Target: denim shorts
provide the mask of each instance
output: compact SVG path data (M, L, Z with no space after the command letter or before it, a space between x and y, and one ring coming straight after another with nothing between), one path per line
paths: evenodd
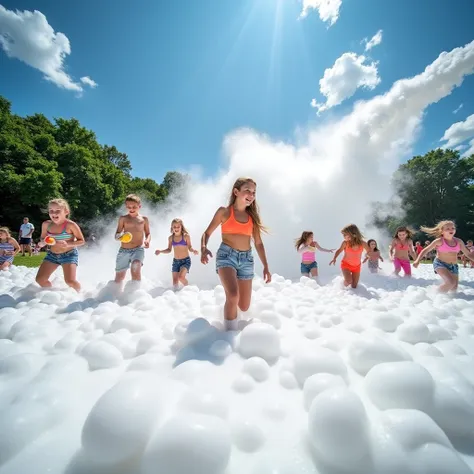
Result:
M218 272L219 268L234 268L237 274L237 279L242 280L250 280L254 278L254 260L251 249L247 251L242 251L236 250L229 246L223 243L221 243L216 255L216 272Z
M433 262L433 267L435 274L439 268L444 268L448 270L451 274L458 275L459 273L459 269L458 264L453 264L447 263L442 261L437 258L435 258Z
M78 265L78 251L76 247L71 250L63 253L55 253L50 250L48 250L44 261L48 261L52 263L57 265L72 264Z
M178 259L174 258L172 264L172 272L174 273L178 273L180 272L182 268L186 268L188 272L189 272L191 265L191 260L189 256L187 257L182 259Z
M130 265L133 261L139 261L143 266L144 256L144 247L126 248L120 247L117 255L116 262L116 266L115 271L118 272L124 271L128 269Z
M316 261L313 262L308 264L306 264L302 262L300 267L302 275L303 274L309 274L311 270L311 269L316 268L317 270L318 266L318 265Z

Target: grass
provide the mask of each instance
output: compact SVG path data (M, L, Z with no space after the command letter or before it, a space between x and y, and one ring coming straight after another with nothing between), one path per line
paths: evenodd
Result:
M18 266L35 267L39 267L43 260L46 255L46 253L45 252L41 252L37 255L32 255L31 257L27 255L23 257L23 256L19 255L15 256L13 263L14 265Z

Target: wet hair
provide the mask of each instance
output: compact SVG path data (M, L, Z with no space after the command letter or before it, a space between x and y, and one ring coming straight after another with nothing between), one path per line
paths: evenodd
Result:
M134 194L128 194L125 199L125 203L128 202L133 202L140 205L141 203L141 199L138 195Z
M68 217L71 213L70 207L68 202L64 199L60 198L55 198L57 199L53 199L48 202L48 212L51 205L56 205L65 210Z
M265 226L261 223L260 212L255 198L251 205L246 207L246 211L251 217L253 221L254 226L256 226L259 231L267 233L268 232ZM233 185L229 200L229 206L232 206L236 200L236 196L234 192L235 188L240 191L243 185L249 183L253 183L256 187L257 184L252 178L248 177L239 177Z
M314 235L312 231L303 231L301 235L298 239L295 240L295 246L296 250L299 250L300 247L305 244L307 240L310 236Z
M183 221L179 218L174 218L171 223L170 230L171 233L173 233L173 224L177 224L181 225L181 232L183 236L186 235L190 234L189 233L185 227Z
M351 239L350 241L351 245L361 245L363 240L363 235L355 224L349 224L342 229L340 233L348 235L352 238Z
M377 243L375 239L369 239L367 242L367 243L370 249L370 245L372 241L373 243L374 241L375 245L374 251L379 251L379 249L377 247Z
M433 227L428 227L422 226L421 225L420 230L428 235L433 236L437 238L441 236L442 236L443 231L444 227L448 225L453 225L455 228L455 224L454 221L448 220L443 220L439 222Z
M399 226L396 230L393 237L395 239L399 239L398 234L400 232L406 232L407 236L407 240L412 239L413 237L414 232L407 227L405 226Z

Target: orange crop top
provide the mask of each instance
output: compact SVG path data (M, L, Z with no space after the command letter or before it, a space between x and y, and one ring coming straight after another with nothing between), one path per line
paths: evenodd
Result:
M234 209L232 205L230 208L230 215L228 219L221 225L221 230L222 234L238 234L243 235L252 236L253 230L253 221L251 216L249 214L247 223L242 223L236 220L234 214Z

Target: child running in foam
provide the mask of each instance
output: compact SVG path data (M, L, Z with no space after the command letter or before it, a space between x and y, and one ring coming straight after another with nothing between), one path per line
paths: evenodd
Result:
M46 255L40 267L36 276L36 282L42 287L51 287L52 285L49 278L58 266L62 266L65 283L79 292L82 287L76 278L76 274L78 263L78 252L77 247L84 245L85 241L80 227L74 222L69 219L70 212L70 207L66 200L62 199L54 199L48 202L48 212L51 219L43 222L41 232L41 239L38 244L40 248L49 245L45 240L47 238L54 238L54 243L50 244Z
M389 255L394 264L394 273L398 276L402 268L403 268L405 278L411 276L411 265L409 255L415 260L417 256L413 246L412 233L406 226L399 226L396 231L392 241L389 247Z
M344 251L344 255L341 264L341 268L344 279L344 286L351 286L352 288L356 288L359 282L361 267L361 256L363 251L369 252L370 250L367 244L363 239L363 236L358 228L355 224L350 224L341 230L344 239L340 247L336 252L334 257L328 265L335 264L340 253Z
M383 258L382 258L379 250L377 247L377 242L373 239L369 239L367 243L370 250L367 252L365 258L362 263L368 262L368 268L371 273L378 273L379 268L379 260L383 262Z
M126 215L120 216L116 230L115 239L122 242L117 255L115 272L116 270L115 282L121 285L125 278L128 268L131 267L131 277L133 281L141 281L141 269L144 259L144 248L149 248L151 237L149 222L148 217L141 215L139 211L141 207L141 201L140 197L134 194L129 194L125 199L125 205L128 212ZM125 241L120 240L128 233L130 238Z
M163 250L156 250L154 255L169 254L173 248L174 256L172 264L172 278L174 290L178 288L178 283L181 282L186 287L188 283L186 276L190 269L191 265L191 259L188 252L192 252L194 255L198 255L198 251L192 248L190 236L181 219L176 218L172 220L170 230L172 234L168 237L168 247Z
M466 247L472 257L474 257L474 245L472 240L467 240L466 243ZM468 266L467 265L467 260L468 260L465 255L462 255L462 262L464 267ZM470 261L471 268L474 267L474 265L473 261Z
M422 226L420 230L431 236L436 237L431 244L425 247L413 264L416 269L424 255L432 250L436 250L436 256L433 261L433 266L434 272L441 276L443 281L439 288L440 292L456 291L458 286L459 279L458 254L461 251L469 260L474 261L474 255L470 254L464 243L461 239L453 237L456 231L454 222L446 220L440 222L435 226L431 228Z
M301 274L308 277L311 276L317 279L318 275L318 265L315 258L315 253L317 249L323 252L333 253L334 249L329 250L321 247L314 239L314 234L310 231L303 231L300 237L296 240L295 245L297 252L302 255L302 261L300 266Z
M17 241L12 237L8 228L6 227L0 227L0 270L7 270L13 263L14 258L16 254L20 251L20 247Z
M253 237L254 244L263 266L263 277L265 282L271 282L271 274L268 267L264 245L261 238L261 233L266 231L261 221L256 199L256 182L250 178L240 178L233 184L228 207L219 207L202 237L201 244L201 262L206 265L212 254L207 248L208 240L216 228L221 224L222 242L216 254L216 269L225 291L226 297L224 308L224 314L226 330L237 330L237 307L242 311L247 311L250 305L252 293L252 282L254 275L254 259L251 247L251 241Z

